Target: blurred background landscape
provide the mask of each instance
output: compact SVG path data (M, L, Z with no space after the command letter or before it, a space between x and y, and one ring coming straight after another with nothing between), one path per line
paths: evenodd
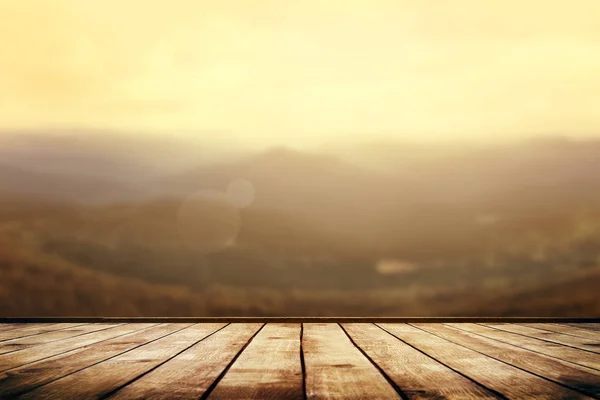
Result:
M600 316L600 28L597 22L600 4L594 0L550 3L539 0L491 2L457 0L452 2L397 0L294 1L94 0L0 0L0 311L0 316Z
M4 315L465 315L596 315L600 309L600 171L600 141L548 138L502 146L444 149L427 146L376 143L331 154L306 152L279 147L195 166L186 164L179 152L163 153L146 162L130 158L125 144L99 135L63 134L22 134L2 146L0 228L1 302ZM143 154L155 154L149 140L128 143ZM163 171L155 165L172 165Z

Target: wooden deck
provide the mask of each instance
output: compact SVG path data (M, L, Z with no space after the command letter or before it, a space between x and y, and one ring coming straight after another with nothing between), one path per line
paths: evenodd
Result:
M532 320L403 320L246 319L238 321L214 319L198 321L157 319L137 320L72 320L65 322L36 320L28 323L6 321L0 324L0 398L47 399L292 399L319 398L364 399L600 399L600 323Z

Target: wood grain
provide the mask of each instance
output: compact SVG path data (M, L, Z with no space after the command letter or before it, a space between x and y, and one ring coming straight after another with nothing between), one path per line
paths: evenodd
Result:
M106 329L108 327L98 324L75 325L75 323L73 327L69 327L54 331L43 333L36 335L0 342L0 354L4 354L23 349L68 338Z
M106 329L91 333L50 343L5 354L0 355L0 372L46 358L100 341L107 339L116 335L118 331L112 329L123 324L97 324L101 327L105 327Z
M174 327L166 325L146 324L127 324L115 328L111 333L120 335L107 340L86 346L21 367L16 368L0 373L0 398L5 398L19 394L100 362L153 340L173 332Z
M585 329L580 328L567 325L559 324L537 323L532 324L521 324L523 325L552 332L556 332L588 339L598 342L600 341L600 332L596 332Z
M507 344L489 339L448 326L440 324L413 324L418 328L441 337L452 342L469 348L478 352L531 372L573 389L591 396L600 397L600 372L586 367L579 366Z
M443 323L419 318L407 323L390 322L383 324L364 323L374 319L337 319L342 325L317 318L312 322L300 324L301 318L284 318L280 321L251 318L253 322L229 323L227 318L217 318L215 322L196 323L176 318L171 322L158 318L128 320L122 319L100 319L104 323L93 323L79 319L54 323L0 324L0 336L6 334L0 344L0 398L55 399L242 399L274 398L281 399L322 398L357 399L507 399L565 399L600 398L600 354L576 346L594 347L600 335L597 323L575 324L549 319L519 321L515 332L507 331L502 319L484 319L478 323L457 322L455 318L442 318ZM498 329L485 324L498 325L506 330Z
M587 330L596 331L600 331L600 323L561 323L561 325L567 325Z
M554 343L495 329L487 326L476 324L452 324L446 324L452 326L496 340L543 354L566 361L598 370L600 370L600 358L596 354L564 346Z
M300 324L268 324L257 335L239 357L216 387L208 399L262 399L299 400L304 398L303 389L303 377L300 353L300 336L301 328Z
M0 332L8 331L14 329L20 328L24 328L28 326L33 326L48 325L46 324L39 324L41 323L34 324L30 323L26 324L22 323L0 323Z
M584 399L591 398L563 387L544 379L476 352L467 348L450 342L411 326L404 324L381 324L382 327L400 339L419 349L430 356L488 388L500 393L508 398L521 399Z
M376 368L352 343L338 324L316 323L304 323L303 344L304 356L306 367L306 390L307 398L314 399L396 399L401 398L396 391Z
M208 335L224 326L226 324L198 324L190 326L184 325L183 329L178 330L173 333L101 363L79 371L40 387L20 397L24 399L100 399L132 381L152 369L160 365L201 340Z
M75 326L84 325L83 323L57 323L53 324L22 324L21 327L0 332L0 342L4 341L17 339L40 334L50 332Z
M486 326L501 330L526 336L567 346L573 347L600 354L600 342L596 340L591 340L561 333L553 332L516 324L486 324Z
M219 376L238 353L263 324L253 323L255 324L231 324L207 338L175 357L165 364L123 388L110 397L111 400L138 399L152 399L156 400L167 399L198 399L202 397L210 386Z
M354 341L401 389L406 398L411 399L495 399L499 397L483 387L469 380L440 363L396 338L373 324L341 324Z

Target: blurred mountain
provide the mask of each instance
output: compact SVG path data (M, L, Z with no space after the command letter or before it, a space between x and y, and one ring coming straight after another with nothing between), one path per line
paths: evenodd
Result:
M6 164L0 164L0 193L32 197L45 199L63 200L90 203L106 203L131 198L140 194L140 190L135 184L106 179L95 176L87 177L85 173L71 172L67 174L47 173L26 170Z
M185 313L215 315L591 315L599 310L596 292L600 272L600 142L550 138L516 144L443 148L435 145L382 143L349 151L343 148L328 152L300 151L282 147L237 156L208 159L192 151L186 168L163 168L160 161L177 156L161 154L161 147L147 144L143 152L149 159L137 157L133 147L122 149L110 142L101 151L88 144L74 144L72 135L63 141L3 142L0 171L0 246L12 250L0 252L0 299L6 314L146 314L181 315ZM220 204L230 182L241 178L249 181L255 190L254 201L247 209ZM205 202L192 203L186 196L205 191ZM233 230L221 238L222 228L235 225ZM156 170L144 171L143 165L154 163ZM205 250L216 239L218 249ZM48 302L35 302L39 292ZM190 232L180 229L184 226L198 228Z
M0 193L22 194L89 203L103 203L146 199L160 192L149 191L156 180L186 169L237 157L235 151L226 151L219 147L203 146L198 142L166 137L130 133L126 134L117 131L63 130L56 131L0 132Z
M241 161L196 169L161 181L156 191L182 197L188 196L195 192L209 189L226 190L229 183L236 179L245 179L251 183L255 191L254 201L249 208L293 216L297 220L303 220L305 224L318 226L332 234L345 235L361 235L366 232L365 228L376 226L382 215L387 212L392 212L398 215L402 213L403 205L413 196L400 179L394 179L379 172L369 170L346 161L334 155L309 153L283 148L274 148L260 154L247 157Z
M183 171L190 168L236 158L239 150L224 148L220 145L202 142L201 137L212 138L215 132L197 132L195 136L186 139L172 135L153 135L145 133L125 133L117 131L85 130L0 132L0 161L27 170L38 172L50 172L58 174L70 174L77 173L92 177L130 182L140 182Z

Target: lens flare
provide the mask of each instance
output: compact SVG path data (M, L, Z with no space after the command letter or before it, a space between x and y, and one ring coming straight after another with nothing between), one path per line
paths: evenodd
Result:
M226 196L229 202L235 206L239 208L244 208L248 207L253 203L256 192L254 186L250 181L243 179L236 179L229 184L226 192Z

